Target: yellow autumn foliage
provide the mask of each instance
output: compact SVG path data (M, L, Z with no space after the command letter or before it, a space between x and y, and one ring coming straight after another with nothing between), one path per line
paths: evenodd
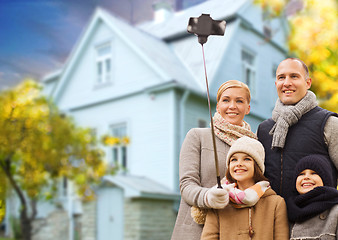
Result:
M303 8L292 16L288 16L288 20L290 28L290 33L288 39L289 55L297 57L301 59L309 66L310 76L312 79L312 89L316 94L320 101L321 106L331 111L338 112L338 83L337 76L338 30L338 0L299 0L303 3ZM255 3L261 6L263 10L269 12L270 17L275 17L285 14L291 0L255 0Z
M103 151L98 147L98 143L96 138L90 129L81 128L75 125L74 121L70 118L61 114L55 105L43 96L40 85L32 80L27 80L15 87L6 91L0 92L0 136L7 136L0 139L0 175L11 179L10 183L18 194L22 193L31 199L50 198L56 190L53 184L58 181L62 176L72 180L79 185L79 195L87 199L93 197L87 194L95 192L89 190L93 184L98 182L107 172L107 167L103 160L104 155ZM2 209L0 209L0 216L2 216Z

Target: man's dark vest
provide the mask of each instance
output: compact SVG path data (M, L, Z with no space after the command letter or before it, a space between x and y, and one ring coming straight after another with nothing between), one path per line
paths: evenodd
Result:
M315 107L315 108L303 115L297 123L289 128L286 139L284 148L271 149L272 138L269 134L269 132L275 123L272 119L266 120L260 124L257 133L258 138L265 148L265 175L269 180L274 191L286 199L290 196L295 194L295 186L294 171L297 161L303 157L312 154L322 154L329 158L328 148L324 140L324 128L328 118L331 116L338 116L338 114L331 112L319 107ZM330 162L333 169L333 177L335 184L337 181L337 171L331 160Z

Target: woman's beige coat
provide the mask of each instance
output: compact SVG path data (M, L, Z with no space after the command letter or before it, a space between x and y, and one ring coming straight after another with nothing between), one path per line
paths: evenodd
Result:
M210 128L195 128L188 132L181 148L179 167L180 182L181 202L172 237L171 240L199 240L201 235L203 225L196 224L192 219L190 210L192 205L203 208L207 208L204 202L204 195L208 189L217 183L211 132ZM224 178L226 167L225 161L227 152L231 147L216 137L216 143L218 155L220 174L221 178Z
M289 240L289 230L286 206L284 199L276 194L272 189L268 189L257 203L256 205L251 208L251 222L254 233L252 239L253 240ZM221 210L209 210L207 216L201 239L202 240L249 240L249 208L235 208L229 204L227 207Z

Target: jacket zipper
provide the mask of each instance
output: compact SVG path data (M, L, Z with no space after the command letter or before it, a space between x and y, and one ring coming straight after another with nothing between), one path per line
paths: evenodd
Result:
M283 179L283 148L281 151L281 172L280 187L280 195L282 195L282 191Z

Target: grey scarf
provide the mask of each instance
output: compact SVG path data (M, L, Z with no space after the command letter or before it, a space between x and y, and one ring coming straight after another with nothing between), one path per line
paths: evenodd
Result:
M302 116L306 113L312 109L317 106L316 96L312 91L308 91L306 95L295 105L284 105L278 98L274 109L272 113L272 119L276 122L272 128L269 133L269 134L273 136L271 148L283 148L285 144L285 140L288 132L289 127L297 123Z

